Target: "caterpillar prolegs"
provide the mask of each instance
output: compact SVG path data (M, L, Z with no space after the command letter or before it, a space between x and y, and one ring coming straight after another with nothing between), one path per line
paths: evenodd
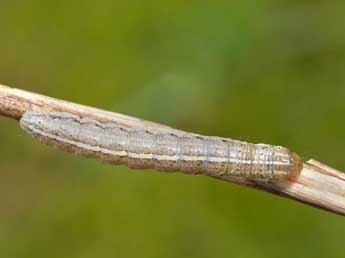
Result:
M247 178L269 180L293 180L300 172L303 164L298 155L290 152L287 148L263 144L253 144L230 139L210 136L205 136L189 133L179 135L172 133L157 131L150 128L128 128L115 123L105 123L64 112L38 111L26 111L20 121L21 127L39 140L62 150L75 153L82 156L95 158L106 163L127 165L131 168L153 169L161 171L178 171L190 174L196 174L200 173L218 177L234 176Z

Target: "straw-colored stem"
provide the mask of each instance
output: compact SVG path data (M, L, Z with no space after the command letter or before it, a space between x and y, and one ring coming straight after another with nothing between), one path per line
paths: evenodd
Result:
M304 164L300 175L292 181L287 181L265 182L228 176L225 180L235 183L243 185L282 196L315 206L338 214L345 215L345 174L314 160L310 160ZM25 111L29 109L32 110L55 111L66 112L94 119L103 122L111 122L120 124L126 127L150 127L158 130L180 134L181 131L159 124L150 122L116 113L77 104L33 93L0 85L0 115L14 118L19 120Z

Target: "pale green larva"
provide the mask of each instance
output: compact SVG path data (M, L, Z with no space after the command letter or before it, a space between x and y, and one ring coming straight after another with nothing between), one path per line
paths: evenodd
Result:
M40 111L26 111L20 121L21 127L38 139L57 148L83 156L95 158L106 163L127 165L132 168L154 169L161 171L179 171L191 174L201 173L220 178L230 176L268 180L292 180L300 173L302 162L297 155L282 147L263 144L252 144L226 138L203 136L190 133L179 135L155 131L149 128L129 128L113 123L104 123L64 112Z

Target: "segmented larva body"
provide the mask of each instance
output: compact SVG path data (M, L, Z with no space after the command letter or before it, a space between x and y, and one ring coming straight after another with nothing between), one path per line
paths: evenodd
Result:
M252 144L226 138L204 136L188 133L177 135L171 133L159 132L146 128L127 128L114 123L103 123L68 113L56 112L26 111L20 121L21 127L38 139L48 144L63 150L87 157L92 157L107 163L127 165L131 168L153 169L161 171L179 171L191 174L201 173L217 177L235 176L248 178L270 180L291 180L299 174L302 162L297 155L282 147L262 144Z

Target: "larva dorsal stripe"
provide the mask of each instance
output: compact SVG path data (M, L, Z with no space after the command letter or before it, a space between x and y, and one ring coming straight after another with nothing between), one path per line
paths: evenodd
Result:
M269 180L291 180L297 176L301 170L302 163L299 157L285 148L281 147L262 144L252 144L231 139L186 133L182 135L177 135L165 132L158 132L148 128L127 128L115 123L102 123L91 119L79 117L70 113L60 112L26 111L20 121L21 127L38 139L57 148L83 156L95 158L107 163L127 165L132 168L149 168L164 171L179 171L190 174L202 173L220 178L230 176Z

